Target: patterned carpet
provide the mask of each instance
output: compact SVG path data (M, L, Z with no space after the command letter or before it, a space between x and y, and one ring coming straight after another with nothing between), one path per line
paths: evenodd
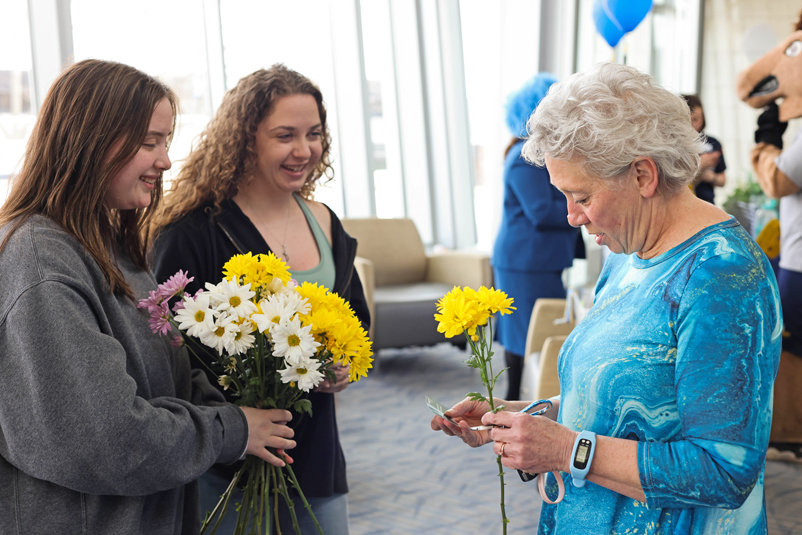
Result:
M463 398L465 393L483 388L478 372L465 366L466 353L446 344L434 348L381 351L379 369L338 395L338 423L348 465L351 535L403 535L424 533L428 535L482 535L501 534L498 469L493 452L489 447L470 449L458 439L430 431L429 423L431 416L423 397L427 395L448 406ZM802 533L802 465L770 462L766 465L766 488L770 535L787 535ZM523 483L515 472L506 470L505 486L509 535L536 534L541 501L534 483ZM506 383L500 381L496 393L501 396L506 393ZM495 369L502 369L503 349L497 356Z

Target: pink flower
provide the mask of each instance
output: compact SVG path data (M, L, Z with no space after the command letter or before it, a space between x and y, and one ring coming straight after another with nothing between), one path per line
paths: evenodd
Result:
M148 309L150 313L149 325L153 333L165 335L165 334L173 329L170 323L170 314L168 302L164 301L153 308Z
M178 300L173 307L173 312L176 313L185 308L184 301L182 300Z
M153 309L159 307L163 299L163 297L157 290L149 291L149 297L145 299L139 300L137 307L140 308L147 308L150 313Z
M184 345L184 341L183 337L179 334L176 334L176 335L170 338L169 342L172 347L180 348Z
M178 294L183 291L188 283L194 280L194 277L187 277L187 274L181 270L171 277L165 282L159 285L158 293L164 298L168 299Z

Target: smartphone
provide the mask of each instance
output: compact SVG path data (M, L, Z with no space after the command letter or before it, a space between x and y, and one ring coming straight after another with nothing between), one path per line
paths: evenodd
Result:
M432 412L446 420L455 425L460 425L450 417L446 416L445 413L449 408L433 400L427 396L425 396L427 405Z

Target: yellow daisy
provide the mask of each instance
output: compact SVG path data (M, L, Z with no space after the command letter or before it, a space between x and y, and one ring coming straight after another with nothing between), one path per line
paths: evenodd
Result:
M257 255L259 266L265 270L264 278L267 279L268 277L271 282L273 277L279 278L285 284L289 282L291 278L287 264L270 252L266 255L262 254Z
M481 307L487 309L491 314L498 313L503 315L512 313L516 308L511 306L513 302L513 298L508 298L507 294L499 290L490 289L483 286L475 293Z
M257 262L250 252L236 255L223 265L223 272L226 279L229 280L233 277L236 277L238 282L242 282L242 277L249 275L254 269Z

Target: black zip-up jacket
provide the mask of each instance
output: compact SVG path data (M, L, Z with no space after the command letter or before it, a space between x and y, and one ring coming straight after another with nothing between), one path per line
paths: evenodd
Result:
M153 270L160 284L182 269L195 279L187 286L187 291L193 293L204 287L206 282L217 284L223 278L222 267L232 256L249 252L253 254L266 254L272 251L256 228L234 201L230 199L221 204L221 213L215 214L212 205L199 208L164 229L155 240ZM311 392L308 397L312 401L313 417L295 415L289 425L294 428L297 447L288 452L294 459L293 469L305 494L310 497L324 497L347 492L345 461L338 435L333 394ZM338 217L329 209L331 215L333 256L335 265L335 284L331 290L350 303L365 329L369 329L370 318L362 286L354 268L357 245L356 240L345 232ZM229 466L215 465L213 470L227 477L239 468L238 464ZM216 376L205 370L212 384L217 384ZM192 367L204 368L193 356ZM223 391L228 400L235 401L228 391ZM213 355L206 355L206 359L212 360Z

